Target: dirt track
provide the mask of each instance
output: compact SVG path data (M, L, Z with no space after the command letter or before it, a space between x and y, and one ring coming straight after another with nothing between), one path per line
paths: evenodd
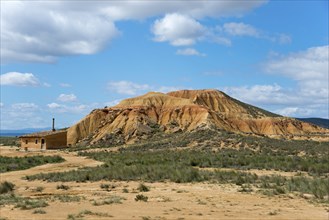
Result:
M148 202L137 202L133 199L140 193L136 189L140 183L135 181L127 182L105 182L79 183L73 182L63 183L71 187L68 191L55 189L61 183L50 183L43 181L28 181L21 179L26 175L30 175L42 172L61 172L86 166L96 166L102 163L86 158L77 156L73 153L57 152L47 152L42 154L51 155L60 155L67 161L59 164L49 164L36 167L27 170L10 172L1 174L1 181L10 181L16 185L15 193L22 196L48 199L49 206L42 208L47 214L33 214L33 210L22 210L9 206L1 207L0 217L11 219L67 219L69 214L77 214L84 210L89 210L93 212L106 213L109 217L102 217L98 215L85 215L82 219L181 219L297 219L318 219L329 220L328 208L320 205L313 204L296 196L267 197L256 193L242 193L238 192L239 187L235 185L224 184L196 183L183 184L171 183L145 183L152 190L141 193L148 197ZM106 198L114 195L126 198L119 204L93 206L93 201L101 201ZM51 198L55 195L62 194L81 196L82 200L78 202L71 202L67 203ZM18 152L13 149L1 147L1 156L26 156L25 152ZM114 187L109 191L100 188L101 183L109 184ZM35 192L35 188L39 186L45 187L42 192ZM127 189L129 193L124 193L122 189ZM36 152L27 155L40 154Z

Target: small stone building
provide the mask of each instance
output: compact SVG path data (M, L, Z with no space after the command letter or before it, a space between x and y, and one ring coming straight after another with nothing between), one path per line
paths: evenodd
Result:
M54 149L65 148L67 145L67 130L59 130L57 131L50 131L40 132L24 135L19 137L21 142L21 149L28 150L39 150Z

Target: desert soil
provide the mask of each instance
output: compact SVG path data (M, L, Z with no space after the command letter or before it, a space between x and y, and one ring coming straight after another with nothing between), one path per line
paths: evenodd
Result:
M68 215L76 215L85 210L89 210L95 213L106 213L108 217L103 217L98 214L86 215L82 219L178 219L217 219L317 219L329 220L329 209L323 205L313 203L297 196L289 195L268 197L254 192L250 193L244 193L238 192L239 187L235 185L206 183L189 183L185 184L168 182L154 183L144 183L151 188L149 192L141 193L149 198L147 202L135 201L136 195L141 194L137 189L140 182L132 181L127 182L119 181L106 181L79 183L75 182L62 183L71 187L67 190L56 189L57 185L62 184L43 181L29 181L22 179L22 177L39 173L56 172L62 172L83 167L100 165L101 162L78 156L74 153L53 151L41 152L21 152L12 147L1 146L0 151L2 156L61 155L66 161L58 164L47 164L26 170L1 173L1 181L9 181L15 183L15 194L26 197L47 199L49 206L42 208L47 214L33 214L33 210L22 210L11 205L1 206L0 217L7 219L68 219ZM94 206L93 201L99 202L110 196L119 196L125 198L121 204L116 203L107 205ZM78 202L61 202L53 197L57 195L79 196L83 198ZM99 187L103 183L113 186L107 191ZM40 186L45 188L39 193L35 189ZM129 192L122 192L126 188Z

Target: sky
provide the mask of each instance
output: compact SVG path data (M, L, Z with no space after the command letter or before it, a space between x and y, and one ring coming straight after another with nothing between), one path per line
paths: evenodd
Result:
M0 67L1 99L0 103L1 129L43 128L51 126L52 118L56 118L56 127L61 128L73 125L96 108L116 105L120 100L144 94L150 91L166 92L184 89L218 89L239 100L285 116L294 117L316 117L329 118L329 66L328 1L268 1L264 0L252 1L210 1L186 0L182 1L168 0L100 1L9 1L3 0L1 4L1 63Z

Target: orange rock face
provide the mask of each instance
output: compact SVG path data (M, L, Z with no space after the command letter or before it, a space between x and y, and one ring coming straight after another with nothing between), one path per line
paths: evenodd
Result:
M215 90L181 90L166 94L154 92L151 92L141 96L124 100L114 107L94 110L88 115L75 125L68 129L68 144L75 144L82 140L87 139L92 143L96 143L101 140L112 134L119 134L124 137L125 142L144 135L149 135L157 129L167 132L174 132L178 130L189 131L202 127L215 127L234 132L273 136L281 135L287 137L292 135L303 136L311 136L315 134L329 134L329 130L321 128L317 126L290 118L283 117L253 106L244 103L234 99L222 92Z

